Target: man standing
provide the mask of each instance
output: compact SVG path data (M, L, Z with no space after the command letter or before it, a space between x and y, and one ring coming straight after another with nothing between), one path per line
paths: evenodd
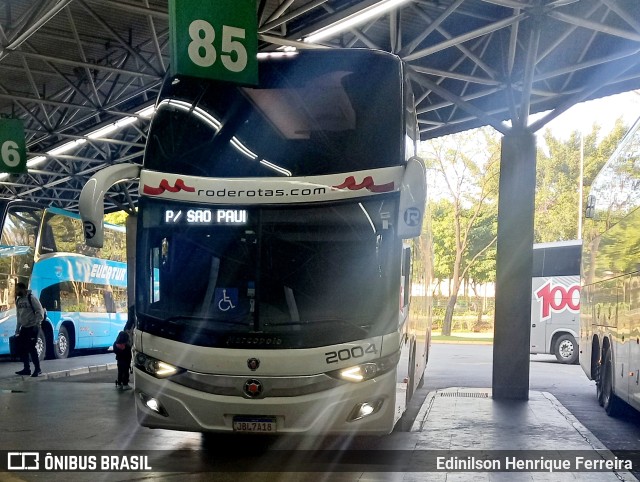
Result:
M27 288L24 283L20 282L16 284L16 306L17 320L16 331L21 349L21 355L24 366L23 370L16 372L17 375L30 375L35 378L41 374L40 364L38 354L36 347L40 326L44 318L44 311L40 302ZM32 375L29 360L30 355L34 366L34 371Z

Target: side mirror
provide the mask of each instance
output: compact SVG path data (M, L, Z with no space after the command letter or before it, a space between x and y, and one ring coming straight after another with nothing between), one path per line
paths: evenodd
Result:
M403 177L400 192L400 197L398 217L398 225L397 234L399 238L404 239L414 238L421 234L426 200L426 171L424 163L419 157L413 157L408 160Z
M594 195L589 195L587 198L586 208L585 212L585 216L586 218L591 219L594 217L595 213L596 199Z
M79 200L79 209L81 218L83 222L85 242L89 246L99 248L103 247L104 237L104 196L110 187L117 183L127 180L139 177L141 167L138 165L124 163L108 167L98 172L92 177L88 181L83 188Z

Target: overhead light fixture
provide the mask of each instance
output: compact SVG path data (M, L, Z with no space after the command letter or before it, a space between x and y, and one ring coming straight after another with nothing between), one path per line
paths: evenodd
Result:
M271 58L276 58L289 57L296 56L298 53L297 48L292 46L284 46L279 48L275 51L264 52L260 52L256 55L258 59Z
M313 43L327 38L354 27L368 20L381 15L395 8L404 3L410 0L383 0L341 19L329 25L318 30L303 38L304 42Z
M71 141L57 147L51 150L47 151L47 154L54 156L63 154L75 148L79 145L86 143L86 139L78 139Z
M42 163L43 162L47 160L46 156L38 156L29 160L26 165L30 168Z

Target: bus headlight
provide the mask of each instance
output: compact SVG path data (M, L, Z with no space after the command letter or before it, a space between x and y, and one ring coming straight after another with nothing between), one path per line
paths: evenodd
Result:
M137 352L135 358L135 367L157 378L166 378L185 371L184 369L172 365L139 352Z
M399 351L392 355L353 366L329 372L326 374L332 377L350 382L356 383L372 379L394 369L399 361L400 353Z

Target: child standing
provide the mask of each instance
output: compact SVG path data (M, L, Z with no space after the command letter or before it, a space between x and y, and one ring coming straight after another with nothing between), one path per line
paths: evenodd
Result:
M130 368L132 357L132 350L129 334L125 331L120 331L116 340L113 346L113 349L116 356L118 373L118 378L116 381L116 387L121 390L128 390L132 388L129 385L129 380Z

